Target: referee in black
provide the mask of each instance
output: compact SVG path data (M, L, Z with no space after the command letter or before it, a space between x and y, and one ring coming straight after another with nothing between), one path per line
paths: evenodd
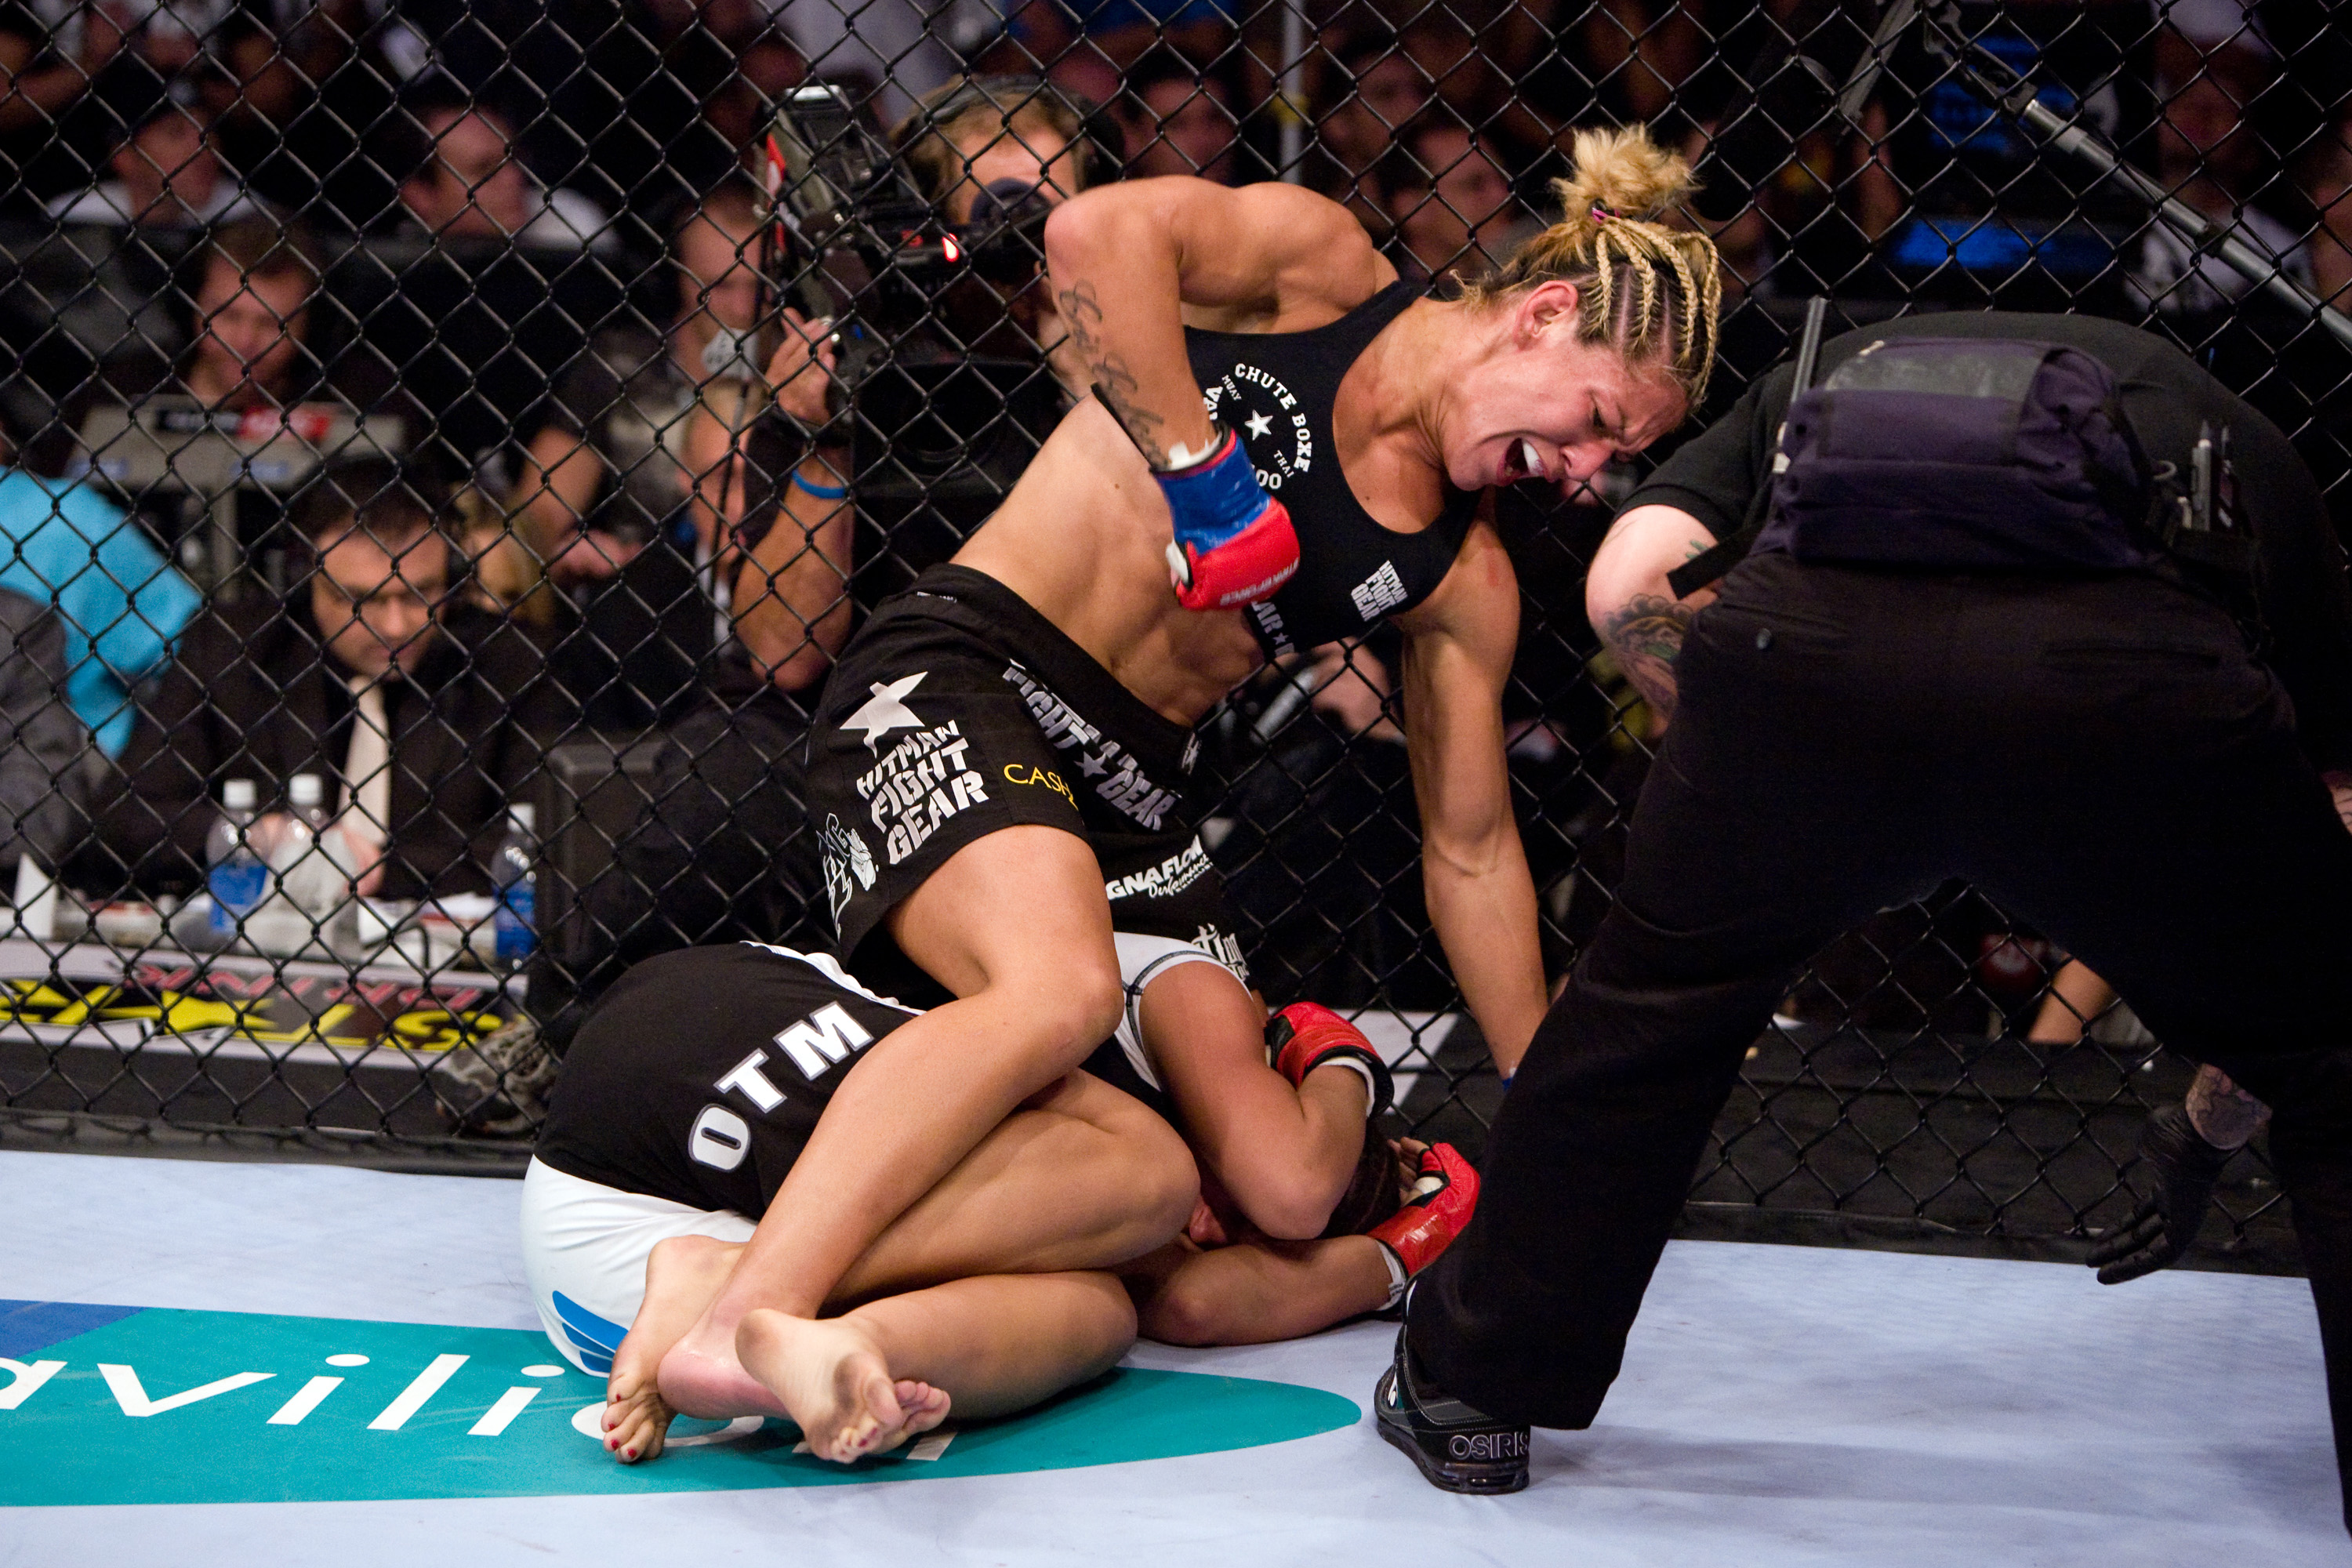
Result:
M2352 1428L2352 840L2330 795L2352 801L2352 597L2317 484L2280 430L2171 346L2139 330L2094 317L1989 313L1906 318L1832 339L1792 411L1798 366L1779 367L1631 497L1590 573L1591 622L1670 728L1637 805L1617 900L1533 1041L1494 1125L1475 1221L1416 1289L1377 1408L1383 1434L1449 1490L1508 1491L1525 1484L1528 1426L1587 1427L1620 1367L1625 1339L1742 1058L1807 960L1840 931L1959 876L2107 977L2169 1047L2218 1067L2275 1110L2269 1147L2292 1205L2319 1314L2340 1467ZM1747 553L1711 587L1698 583L1745 543Z

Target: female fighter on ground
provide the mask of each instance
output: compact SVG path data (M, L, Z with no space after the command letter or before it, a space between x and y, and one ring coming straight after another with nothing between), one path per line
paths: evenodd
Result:
M1122 938L1129 1002L1117 1038L999 1125L850 1269L830 1305L842 1315L809 1324L755 1310L743 1325L744 1398L689 1408L709 1417L787 1414L767 1384L815 1335L831 1381L798 1395L823 1407L811 1451L841 1462L887 1449L955 1411L975 1416L1013 1411L1108 1367L1141 1329L1172 1343L1253 1342L1313 1331L1385 1305L1450 1242L1475 1205L1476 1177L1450 1148L1366 1141L1366 1121L1386 1102L1386 1073L1360 1032L1311 1003L1285 1009L1246 1053L1301 1085L1288 1120L1264 1120L1244 1103L1203 1103L1200 1087L1234 1064L1185 1030L1160 1034L1177 974L1241 987L1211 954L1182 943ZM583 1371L608 1373L606 1446L627 1463L655 1455L672 1414L656 1385L662 1356L709 1306L856 1058L917 1015L859 986L828 959L744 943L685 951L644 963L619 982L578 1035L524 1186L525 1272L550 1339ZM1172 1121L1220 1131L1223 1158L1203 1157L1197 1205L1192 1161L1169 1130ZM1302 1109L1353 1117L1352 1142L1313 1136ZM1248 1216L1270 1208L1306 1228L1289 1241L1269 1238Z
M1533 889L1511 813L1498 700L1516 649L1517 586L1477 492L1524 479L1570 487L1674 427L1701 393L1712 358L1719 286L1708 240L1639 219L1687 187L1683 163L1633 131L1580 135L1563 221L1532 239L1492 279L1442 300L1402 285L1346 209L1296 187L1150 179L1085 193L1056 209L1045 232L1055 300L1099 395L1066 416L1001 509L956 557L874 615L845 648L812 731L808 787L845 963L878 989L944 1004L896 1031L850 1074L713 1304L660 1364L661 1390L679 1408L721 1406L744 1397L737 1331L750 1320L811 1323L861 1256L1010 1113L1082 1060L1118 1019L1122 991L1105 877L1113 858L1160 848L1173 869L1190 839L1179 809L1193 722L1270 656L1363 633L1386 617L1404 632L1403 713L1423 826L1425 899L1459 985L1501 1068L1516 1065L1546 1006ZM814 1336L759 1374L823 1449L831 1416L802 1391L831 1385Z

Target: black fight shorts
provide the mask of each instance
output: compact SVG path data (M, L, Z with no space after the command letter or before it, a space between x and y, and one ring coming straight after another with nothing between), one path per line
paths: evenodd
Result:
M1079 835L1097 855L1118 931L1192 941L1243 971L1219 877L1189 826L1181 800L1198 747L1192 731L1150 709L1049 621L1003 584L969 568L943 564L924 572L908 592L886 603L850 642L829 682L811 731L807 795L841 952L852 971L913 1001L916 984L881 922L961 847L1006 827L1039 824Z

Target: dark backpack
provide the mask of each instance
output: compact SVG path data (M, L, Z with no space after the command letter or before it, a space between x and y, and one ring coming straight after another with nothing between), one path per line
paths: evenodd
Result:
M2153 476L2121 406L2116 379L2104 363L2075 348L2029 341L1924 338L1880 340L1791 399L1770 481L1770 506L1753 549L1786 552L1803 561L1975 571L2069 572L2129 569L2157 560L2164 546L2150 526Z

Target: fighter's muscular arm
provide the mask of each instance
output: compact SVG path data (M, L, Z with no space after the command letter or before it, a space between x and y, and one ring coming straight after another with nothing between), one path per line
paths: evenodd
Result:
M1461 989L1502 1073L1513 1073L1547 1007L1532 881L1512 810L1502 725L1501 697L1516 651L1518 612L1517 582L1498 539L1484 523L1474 526L1450 574L1430 599L1396 621L1405 637L1402 675L1408 751L1422 818L1424 889L1431 918Z
M1666 575L1712 545L1715 538L1696 516L1668 505L1644 505L1631 510L1616 520L1587 574L1587 612L1593 629L1661 721L1671 721L1678 694L1673 668L1693 616L1716 596L1713 587L1701 588L1687 598L1677 598Z
M1234 975L1217 964L1187 963L1162 970L1147 986L1139 1004L1143 1037L1204 1173L1204 1181L1222 1188L1250 1223L1272 1237L1306 1238L1319 1235L1349 1187L1366 1135L1367 1093L1362 1078L1344 1066L1318 1067L1296 1087L1266 1061L1264 1007Z
M1164 1343L1198 1346L1272 1342L1309 1334L1382 1307L1390 1296L1391 1279L1380 1243L1361 1235L1303 1242L1280 1242L1260 1237L1204 1251L1181 1240L1119 1270L1137 1304L1140 1333Z
M1188 307L1198 323L1233 330L1290 331L1322 324L1368 298L1396 277L1358 222L1340 205L1293 185L1268 184L1233 189L1193 178L1169 177L1110 185L1084 193L1057 207L1045 226L1045 243L1055 307L1091 379L1155 469L1207 455L1212 427L1186 356L1182 330Z

